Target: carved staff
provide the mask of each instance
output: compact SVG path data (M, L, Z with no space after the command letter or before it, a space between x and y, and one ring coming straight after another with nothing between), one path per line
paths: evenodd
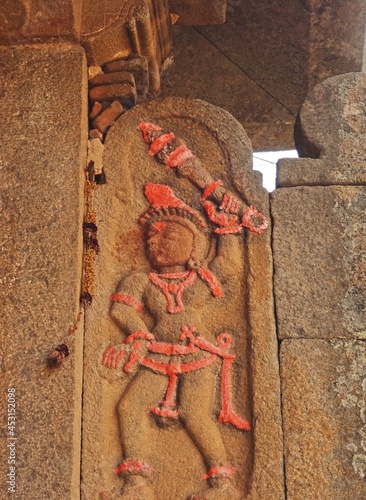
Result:
M201 200L210 219L219 226L214 231L219 234L230 234L240 232L244 226L257 235L261 233L268 227L268 220L253 206L248 206L242 201L237 200L230 192L225 189L221 180L215 180L203 166L199 158L172 132L167 133L158 125L146 122L141 122L138 128L142 133L145 141L149 146L149 154L169 169L176 168L180 174L188 179L202 190Z

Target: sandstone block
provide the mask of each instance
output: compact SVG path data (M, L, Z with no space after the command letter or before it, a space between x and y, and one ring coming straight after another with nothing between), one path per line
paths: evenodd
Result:
M8 394L8 388L14 388L16 401L16 491L12 498L22 499L61 498L67 500L79 499L82 360L82 328L68 340L71 354L61 367L52 371L46 365L47 354L64 340L78 313L81 275L83 200L84 196L83 171L86 160L87 114L86 89L86 64L83 51L78 47L67 45L1 48L0 87L5 90L1 97L1 122L6 124L2 132L2 148L0 153L1 189L1 238L0 324L2 351L0 386L2 395ZM9 437L3 424L1 436L1 496L7 496L6 476L9 466L5 452ZM1 415L5 415L5 398Z
M94 128L98 130L100 133L104 134L107 130L117 118L123 114L125 110L122 105L119 101L113 101L107 108L94 119L92 124Z
M89 116L90 120L92 120L97 117L100 112L102 111L103 107L102 103L101 103L97 101L95 102L94 102L90 113Z
M366 381L366 341L316 340L293 339L281 342L281 371L285 450L285 464L287 493L289 500L308 500L317 499L342 500L350 498L361 499L366 497L366 399L365 395Z
M89 87L92 88L99 85L124 84L127 84L135 88L135 80L133 75L131 72L123 71L118 72L103 74L98 75L89 80Z
M44 41L58 37L58 41L76 41L80 34L81 6L79 0L56 0L52 2L48 2L43 0L2 0L0 7L0 17L1 21L0 30L0 41L5 44L14 43L18 43L25 40L39 42Z
M272 199L272 212L274 220L275 291L279 334L280 338L298 337L319 338L331 338L340 337L366 339L366 317L365 313L366 291L366 226L364 214L366 207L366 187L328 186L330 187L302 187L276 190Z
M106 64L104 68L105 73L120 72L131 72L134 76L135 82L138 93L146 92L149 87L149 77L148 62L147 58L143 57L135 57L137 58L122 59L113 61Z
M277 186L316 185L327 185L338 184L347 185L364 184L366 180L366 172L364 166L364 160L366 152L364 137L366 130L366 76L362 73L349 73L331 78L316 86L306 99L300 110L295 130L295 140L300 156L313 158L313 160L295 160L279 163Z
M125 84L112 84L110 85L106 85L95 87L89 90L89 99L93 102L104 102L102 101L112 102L116 100L120 101L123 106L131 107L136 104L137 97L136 90L131 85Z

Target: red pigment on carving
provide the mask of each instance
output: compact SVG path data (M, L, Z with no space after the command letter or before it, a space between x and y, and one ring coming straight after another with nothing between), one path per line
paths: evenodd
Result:
M182 296L185 289L193 284L196 278L196 272L192 270L181 273L168 273L164 274L150 273L148 274L150 281L162 290L167 302L167 312L174 314L180 312L183 310ZM183 281L177 283L167 282L164 279L172 280L179 279Z
M153 334L149 332L143 331L136 331L129 335L124 341L126 343L131 343L133 340L138 339L143 339L151 341L155 340L155 338Z
M268 226L268 221L263 214L261 214L252 204L244 214L242 218L242 225L250 230L256 234L261 234ZM252 223L252 220L258 218L262 220L262 224L258 227Z
M202 280L206 282L207 283L215 298L219 298L223 295L223 291L220 283L217 279L208 269L200 267L197 271Z
M236 473L236 469L228 465L224 465L222 466L217 466L210 469L206 474L202 474L202 479L207 479L212 477L229 478L234 474Z
M226 227L229 226L233 226L238 223L237 222L237 217L238 216L234 215L229 216L228 214L222 212L218 212L215 207L211 202L207 201L203 204L205 210L211 221L212 221L218 225Z
M239 207L239 201L229 193L225 192L224 194L219 208L224 210L226 212L234 213L235 215L238 211Z
M163 232L166 227L166 223L162 222L163 221L158 221L152 225L153 228L159 232Z
M166 185L147 183L145 187L144 193L152 208L140 218L140 222L142 222L155 214L154 213L161 208L178 208L183 210L193 216L198 222L200 227L205 228L206 224L203 218L194 210L177 197L174 194L173 190Z
M213 192L220 186L224 184L223 183L221 180L216 180L206 186L201 197L201 201L205 201L210 195Z
M110 347L106 349L103 355L102 364L103 364L109 368L112 369L118 368L125 354L125 350L120 350L115 347L111 346Z
M123 370L127 373L129 373L135 364L141 361L142 357L140 352L139 352L142 346L141 342L138 341L133 344L132 349L133 349L129 356L128 360L124 366Z
M234 234L238 233L242 230L242 226L237 226L233 227L228 227L218 228L214 229L214 232L218 234Z
M193 152L185 146L181 145L173 151L165 161L165 165L169 168L178 167L178 168L182 166L186 161L193 158L194 156Z
M114 469L115 474L128 473L139 473L141 472L145 474L150 474L154 472L155 471L154 467L150 465L143 462L132 460L127 460L123 462L118 466L118 467Z
M175 134L173 133L165 133L167 134L163 134L152 142L150 146L149 153L152 157L156 154L173 139L175 138Z
M167 343L163 342L151 342L149 349L150 352L161 354L170 355L190 354L199 352L200 349L191 344L188 346L176 344Z
M132 297L131 296L119 293L114 293L116 294L111 295L110 300L116 302L124 303L124 304L129 306L136 310L137 312L141 312L144 308L144 306L139 302Z
M223 363L221 381L221 389L222 409L220 413L219 420L220 423L229 423L242 430L250 430L251 428L250 423L235 413L231 405L231 393L230 389L231 385L231 367L234 360L235 356L227 352L231 343L231 336L226 332L221 334L218 338L218 348L202 337L193 335L192 331L186 331L181 333L181 340L185 337L190 339L192 343L201 349L207 351L223 358Z
M151 123L145 122L141 122L137 128L143 133L143 137L145 141L146 142L150 142L149 133L149 132L154 131L162 130L162 128L161 127Z

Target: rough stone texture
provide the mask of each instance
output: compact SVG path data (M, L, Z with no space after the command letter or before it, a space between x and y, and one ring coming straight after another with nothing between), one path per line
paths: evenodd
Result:
M89 65L102 65L116 59L126 58L134 54L145 56L148 60L150 77L150 89L156 91L160 90L160 72L165 62L170 56L172 51L171 28L171 22L169 12L168 0L105 0L102 5L94 0L84 0L82 7L82 17L81 42L85 48Z
M59 42L63 40L77 40L80 35L81 11L81 4L80 0L43 0L2 0L0 7L0 43L7 44L17 44L21 42L32 42L49 41L54 40Z
M283 149L293 149L293 128L295 120L295 115L270 95L263 86L257 84L245 69L241 68L232 57L231 53L224 54L194 28L173 26L173 35L174 63L162 76L162 86L161 97L178 96L189 98L199 98L226 109L238 120L245 129L253 145L254 150L273 150L279 147Z
M348 184L358 184L366 182L366 172L364 161L366 151L364 137L366 129L366 76L361 73L350 73L331 78L316 86L307 98L300 111L295 130L295 140L300 156L320 159L304 159L280 162L278 170L277 186Z
M306 68L308 44L307 36L308 14L302 2L291 0L270 3L265 0L248 0L244 2L236 0L229 0L228 5L227 22L222 26L210 26L198 28L200 32L216 47L272 97L290 112L296 114L307 93L307 73Z
M200 207L200 192L188 180L161 166L148 155L148 149L136 127L143 120L155 122L182 138L199 157L207 170L216 178L221 177L237 195L246 198L267 214L268 199L250 167L251 153L250 144L242 128L227 112L203 102L179 99L155 100L128 111L113 124L107 136L104 156L106 183L98 188L95 199L101 248L96 267L96 290L93 306L87 314L87 342L85 353L85 398L83 428L83 498L88 499L104 493L106 499L114 498L122 483L113 471L122 458L116 406L130 380L122 371L111 370L102 365L102 355L107 346L121 343L121 332L109 315L110 297L121 278L129 272L150 270L144 252L144 241L136 219L149 207L141 189L148 182L159 182L171 186L175 193L196 209ZM258 236L248 234L246 238L227 237L237 252L230 283L225 283L223 301L203 308L206 328L217 334L224 328L233 333L237 358L235 362L233 388L235 409L255 423L253 431L245 433L231 426L218 424L230 461L239 470L233 481L247 499L284 499L277 348L274 326L270 242L270 231ZM186 498L188 493L203 488L200 476L206 470L201 455L188 437L182 423L178 427L158 429L151 417L148 457L157 470L151 479L157 498L171 499Z
M2 398L1 421L1 495L7 496L6 474L8 470L6 446L8 440L5 402L8 387L14 387L16 392L16 493L8 495L15 500L56 498L73 500L79 498L82 347L82 330L70 344L71 354L64 366L52 372L45 364L48 353L63 341L77 314L80 289L82 244L81 231L83 196L82 172L85 161L87 131L86 72L85 59L81 48L67 45L0 48L1 67L0 72L0 111L2 127L2 147L0 155L1 189L1 273L0 290L1 310L0 321L1 341L0 382Z
M281 344L281 370L285 447L285 461L287 496L288 500L303 500L318 499L327 500L362 499L366 497L366 348L365 341L317 340L297 340L284 340Z
M362 70L365 41L366 9L366 3L362 0L332 0L332 2L325 2L321 0L305 0L303 4L309 14L309 50L308 61L309 89L312 89L314 85L334 75Z
M275 267L275 292L279 337L284 338L293 337L320 338L329 338L340 337L366 339L366 317L365 313L366 295L366 226L365 222L366 194L366 187L302 187L277 190L272 196L272 213L274 221L273 243Z
M227 0L214 0L208 3L204 0L170 0L169 4L171 12L180 15L176 24L187 25L210 25L221 24L225 22L226 16Z

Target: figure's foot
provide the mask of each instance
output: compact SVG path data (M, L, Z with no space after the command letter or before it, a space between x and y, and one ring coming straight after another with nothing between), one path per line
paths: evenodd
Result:
M132 500L155 500L154 491L148 483L146 478L140 476L133 475L126 477L126 481L122 489L119 499Z
M221 480L213 482L213 484L204 488L200 491L196 493L191 494L188 498L188 500L242 500L243 496L236 487L232 484L230 479L221 479Z

